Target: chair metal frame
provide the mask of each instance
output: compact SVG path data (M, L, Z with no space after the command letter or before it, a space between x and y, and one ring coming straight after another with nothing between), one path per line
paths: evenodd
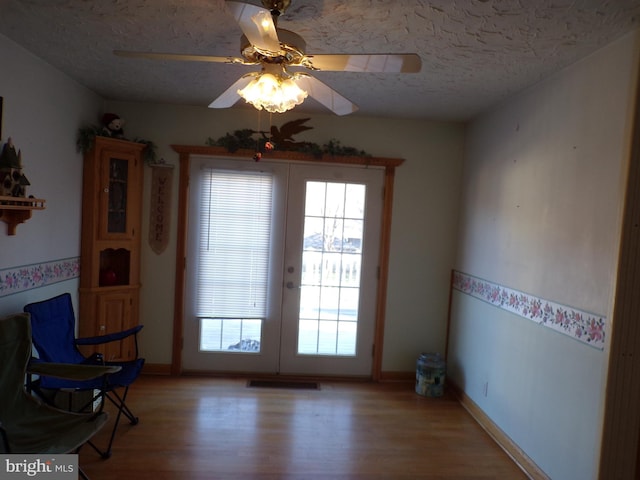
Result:
M107 446L103 449L98 448L92 441L88 443L102 458L109 458L112 453L112 448L118 426L123 414L133 426L140 421L126 404L129 387L139 376L145 360L139 357L138 341L137 336L143 326L139 325L128 330L95 337L75 338L75 316L70 294L64 293L55 297L25 305L24 311L30 314L33 344L39 356L31 361L36 364L62 361L75 364L117 366L122 367L119 372L108 376L106 384L100 385L96 382L78 382L58 381L42 375L38 380L28 380L28 386L45 401L51 402L44 390L75 392L92 390L95 394L79 410L90 409L96 400L100 400L102 409L106 399L116 407L117 413ZM101 354L95 353L87 357L79 350L78 346L96 346L122 340L132 336L135 340L135 359L130 361L106 361ZM64 324L54 326L53 321ZM117 393L122 388L122 394Z
M18 313L0 319L0 369L3 373L0 377L0 451L9 454L57 454L76 453L107 423L108 413L100 409L95 412L85 414L69 412L51 407L27 391L24 380L26 375L35 374L77 381L97 381L105 383L108 375L118 373L122 367L114 366L56 364L30 364L32 346L29 313ZM79 474L84 479L89 479L80 467Z

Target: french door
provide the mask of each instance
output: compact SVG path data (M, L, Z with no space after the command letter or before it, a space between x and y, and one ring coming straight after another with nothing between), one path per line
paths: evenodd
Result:
M383 169L330 165L298 164L270 161L259 162L200 157L191 161L187 251L187 267L183 332L182 366L187 371L250 372L293 374L370 376L371 372L382 204Z

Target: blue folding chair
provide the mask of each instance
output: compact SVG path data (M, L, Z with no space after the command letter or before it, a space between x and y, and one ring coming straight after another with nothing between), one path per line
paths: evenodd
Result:
M125 403L129 388L140 374L144 364L144 358L139 358L137 335L142 329L142 325L120 332L95 337L75 338L75 317L70 293L65 293L55 297L26 305L23 310L31 315L32 340L39 357L32 362L41 362L117 366L121 367L120 371L107 376L106 386L100 379L78 382L44 376L40 376L37 380L28 380L28 387L46 401L51 402L51 396L46 392L88 392L99 392L94 395L89 395L90 400L80 407L79 411L90 409L96 400L104 401L109 400L118 410L107 448L102 450L89 443L104 459L110 457L116 431L123 414L134 426L139 420L131 411ZM105 360L98 352L86 358L77 347L81 345L99 345L121 340L133 336L135 344L135 359L131 361L114 362ZM122 394L118 393L117 389L122 389Z

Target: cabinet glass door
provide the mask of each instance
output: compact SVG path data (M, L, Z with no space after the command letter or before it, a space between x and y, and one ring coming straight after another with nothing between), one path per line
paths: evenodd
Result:
M126 233L127 229L127 196L128 174L129 161L116 158L109 159L108 202L107 231L110 233Z
M102 156L100 181L101 199L99 235L102 240L121 240L133 238L133 223L135 219L131 217L131 203L135 197L136 193L133 189L136 183L135 158L125 153L118 153L105 151Z

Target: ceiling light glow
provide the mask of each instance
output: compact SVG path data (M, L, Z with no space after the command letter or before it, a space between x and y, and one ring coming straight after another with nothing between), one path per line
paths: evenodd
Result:
M262 72L255 77L246 87L237 92L246 102L252 104L256 109L261 110L263 109L271 113L282 113L289 110L302 103L309 94L297 86L295 76L281 75L277 73L266 73Z

